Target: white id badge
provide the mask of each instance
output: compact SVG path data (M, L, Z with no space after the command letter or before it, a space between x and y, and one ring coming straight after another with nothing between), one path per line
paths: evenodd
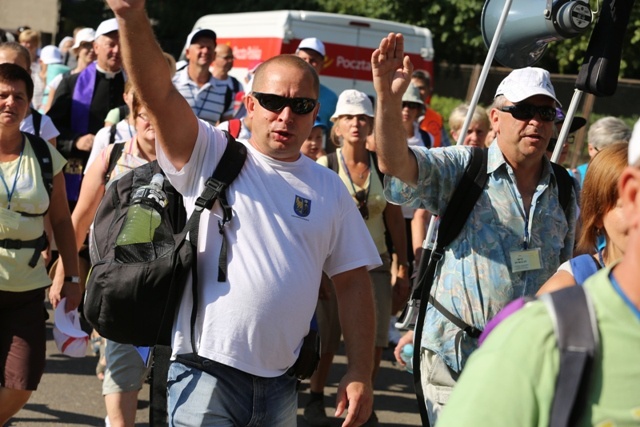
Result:
M533 249L524 250L518 251L512 251L510 254L511 260L511 264L512 272L518 272L534 270L541 269L541 252L540 248L535 248Z
M20 213L14 212L0 206L0 223L9 228L10 229L18 229L21 216Z

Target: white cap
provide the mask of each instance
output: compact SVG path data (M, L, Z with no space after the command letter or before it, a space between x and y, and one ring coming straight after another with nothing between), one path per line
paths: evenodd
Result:
M78 49L82 43L87 42L93 42L96 37L96 31L91 28L83 28L76 33L75 40L74 44L71 49L74 50Z
M541 95L547 96L553 99L561 107L561 103L557 100L555 93L550 77L549 72L541 68L533 67L527 67L525 68L513 70L500 84L497 89L495 96L504 95L507 99L513 103L518 103L532 96Z
M89 340L89 335L80 328L79 315L77 308L65 314L66 298L63 298L57 307L54 313L54 321L53 336L58 349L63 354L72 357L84 357L87 351Z
M371 99L364 93L357 90L350 89L342 92L338 99L335 112L331 117L331 121L334 121L344 115L365 115L373 118L374 117Z
M60 49L62 49L67 42L71 42L74 41L73 37L67 36L66 36L59 42L58 47Z
M632 135L629 142L628 153L628 161L629 165L633 165L637 164L640 159L640 118L635 124L633 130Z
M412 83L410 83L407 89L403 95L402 100L404 102L410 102L419 104L424 106L424 102L421 96L418 88Z
M304 38L300 43L296 51L303 49L309 49L313 50L318 53L325 58L326 54L325 47L322 41L316 38Z
M187 40L187 46L189 46L193 43L194 39L196 39L200 37L207 37L211 39L215 42L216 42L216 34L213 30L207 29L195 29L188 35Z
M111 18L100 23L96 30L95 35L95 39L96 39L103 35L116 31L120 30L119 29L118 23L116 18Z
M51 45L47 45L41 49L40 54L40 59L43 63L48 65L53 64L59 64L63 62L63 58L60 50L57 46Z

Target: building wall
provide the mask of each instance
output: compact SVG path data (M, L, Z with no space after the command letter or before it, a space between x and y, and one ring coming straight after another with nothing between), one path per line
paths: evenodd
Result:
M57 30L58 20L59 0L0 0L0 28L14 32L19 26L26 25L43 33L45 39L43 42L50 42L50 39L55 39Z

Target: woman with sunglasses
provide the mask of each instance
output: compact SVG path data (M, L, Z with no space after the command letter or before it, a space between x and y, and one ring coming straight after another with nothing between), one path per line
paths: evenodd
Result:
M337 167L338 174L351 194L365 222L373 240L383 261L383 265L369 272L373 286L376 311L376 334L374 368L372 374L372 380L376 376L383 350L388 344L388 328L392 305L391 260L385 238L385 229L389 232L398 257L398 271L395 287L409 293L406 236L403 217L399 206L387 203L383 195L383 183L373 153L367 150L367 139L372 132L374 115L371 101L367 95L356 90L346 90L339 96L336 110L330 118L334 124L331 131L332 141L340 147L332 155L319 158L318 163L333 169ZM319 301L317 313L321 338L322 353L318 369L311 378L310 390L311 398L305 409L305 418L314 425L326 417L322 401L323 391L332 361L340 340L340 328L337 316L335 293L330 291L328 299ZM366 425L376 425L377 416L373 413Z
M84 176L78 201L72 215L76 243L79 248L83 245L98 207L109 183L136 167L156 160L155 143L155 129L151 124L144 108L132 89L132 112L135 119L135 136L125 142L108 145L91 165ZM137 398L147 372L145 364L134 346L106 340L105 356L106 364L102 386L102 392L104 396L108 419L111 425L134 425L137 407ZM112 150L122 148L112 171L108 170L111 160Z

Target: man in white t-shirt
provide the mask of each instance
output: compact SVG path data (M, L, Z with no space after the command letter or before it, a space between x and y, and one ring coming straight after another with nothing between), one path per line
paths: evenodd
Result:
M256 72L252 93L244 101L252 121L252 138L244 142L249 154L239 175L226 192L234 215L223 231L228 245L226 282L218 282L218 261L222 244L218 226L221 210L218 204L202 214L198 247L198 299L195 322L191 326L192 292L190 280L185 288L174 326L172 347L174 355L168 378L169 425L260 425L295 426L297 422L297 379L287 373L295 363L315 309L322 271L328 274L335 284L349 365L337 391L337 415L349 410L343 426L358 426L368 420L372 407L372 387L374 311L371 284L366 270L382 264L358 210L337 175L300 154L300 147L312 128L318 109L319 77L309 65L296 56L282 55L263 63ZM212 174L226 147L225 133L196 118L191 108L170 81L169 73L162 73L165 62L144 9L145 0L107 0L121 24L122 53L128 71L156 131L158 161L175 188L182 193L187 213L191 213L207 178ZM196 349L192 348L192 331Z

